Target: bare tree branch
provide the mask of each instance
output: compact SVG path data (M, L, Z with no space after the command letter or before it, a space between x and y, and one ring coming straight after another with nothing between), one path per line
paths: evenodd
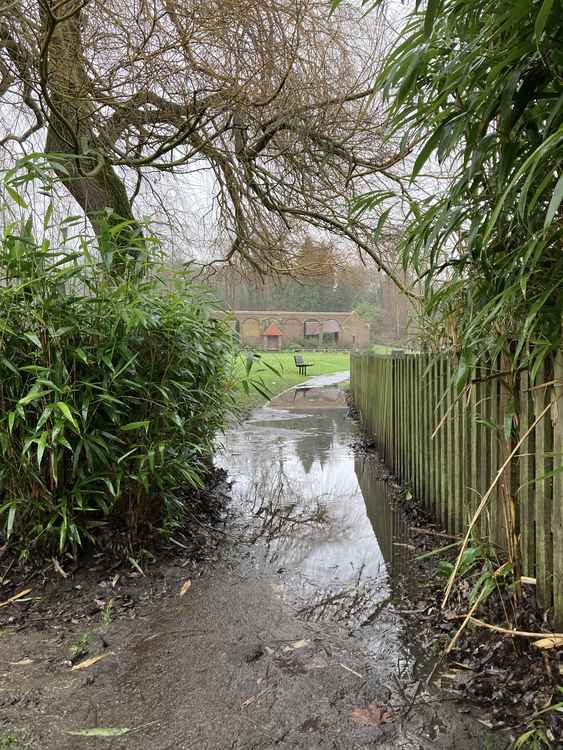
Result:
M329 16L326 0L70 0L17 0L0 10L0 96L19 116L0 128L0 146L22 147L44 134L44 149L67 160L58 177L98 229L97 216L109 207L113 216L136 220L132 206L150 170L192 174L203 169L213 176L220 226L231 241L229 255L240 254L250 266L284 268L284 237L307 222L352 241L392 277L392 265L370 239L369 227L349 218L349 197L401 178L398 170L405 154L385 134L385 114L370 83L377 64L380 27L348 8Z

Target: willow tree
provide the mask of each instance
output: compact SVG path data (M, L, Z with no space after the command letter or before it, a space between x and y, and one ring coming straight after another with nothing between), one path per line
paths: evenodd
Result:
M298 223L305 222L352 239L384 269L388 266L370 239L369 228L349 219L348 196L394 177L390 171L402 157L397 147L383 144L384 121L373 94L372 80L377 62L380 25L372 23L361 32L351 25L352 11L329 17L327 3L316 0L14 0L0 8L0 94L3 100L0 145L12 154L39 146L48 153L59 154L57 176L100 232L100 216L117 223L126 218L135 231L136 196L155 171L196 174L202 169L211 173L222 226L230 239L229 255L239 252L253 265L282 263L281 238Z

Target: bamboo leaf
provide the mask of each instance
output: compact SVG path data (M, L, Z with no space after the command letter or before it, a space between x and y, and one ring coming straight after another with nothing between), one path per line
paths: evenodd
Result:
M441 6L441 0L428 0L426 12L424 22L424 31L426 36L430 36L432 32L435 20Z
M36 390L34 389L25 396L18 401L18 405L24 406L29 404L36 400L41 398L51 393L51 390Z
M544 225L545 230L552 222L563 199L563 174L561 174L555 186L546 214Z
M35 344L38 348L42 349L42 344L38 336L35 334L31 332L25 332L24 335L28 340Z
M44 230L46 230L49 226L53 213L54 207L52 202L50 202L46 210L44 218L43 223Z
M43 431L37 443L37 459L38 467L40 468L45 449L47 444L48 434L46 431Z
M70 422L78 429L78 426L72 414L70 407L66 403L61 401L56 401L55 406L62 414L66 420Z
M6 185L6 190L7 192L17 205L24 209L28 209L29 207L28 205L22 197L14 188L9 185Z
M534 29L536 38L538 42L545 28L548 19L553 7L554 0L544 0L537 16Z
M94 665L104 659L114 654L113 652L107 651L108 652L88 658L76 664L71 667L71 671L82 670L90 667Z
M144 421L131 422L121 426L119 430L126 431L130 431L139 429L143 429L147 430L150 425L150 420L142 420Z

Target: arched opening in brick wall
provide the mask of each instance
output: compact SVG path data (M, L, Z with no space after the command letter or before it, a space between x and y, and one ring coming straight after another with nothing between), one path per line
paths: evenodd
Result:
M333 319L324 321L322 327L322 343L329 345L336 345L339 343L341 332L341 325L337 320Z

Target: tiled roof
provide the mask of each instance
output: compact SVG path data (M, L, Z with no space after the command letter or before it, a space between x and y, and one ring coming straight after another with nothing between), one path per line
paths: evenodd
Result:
M274 322L268 326L263 335L268 336L282 336L283 334L278 325Z

